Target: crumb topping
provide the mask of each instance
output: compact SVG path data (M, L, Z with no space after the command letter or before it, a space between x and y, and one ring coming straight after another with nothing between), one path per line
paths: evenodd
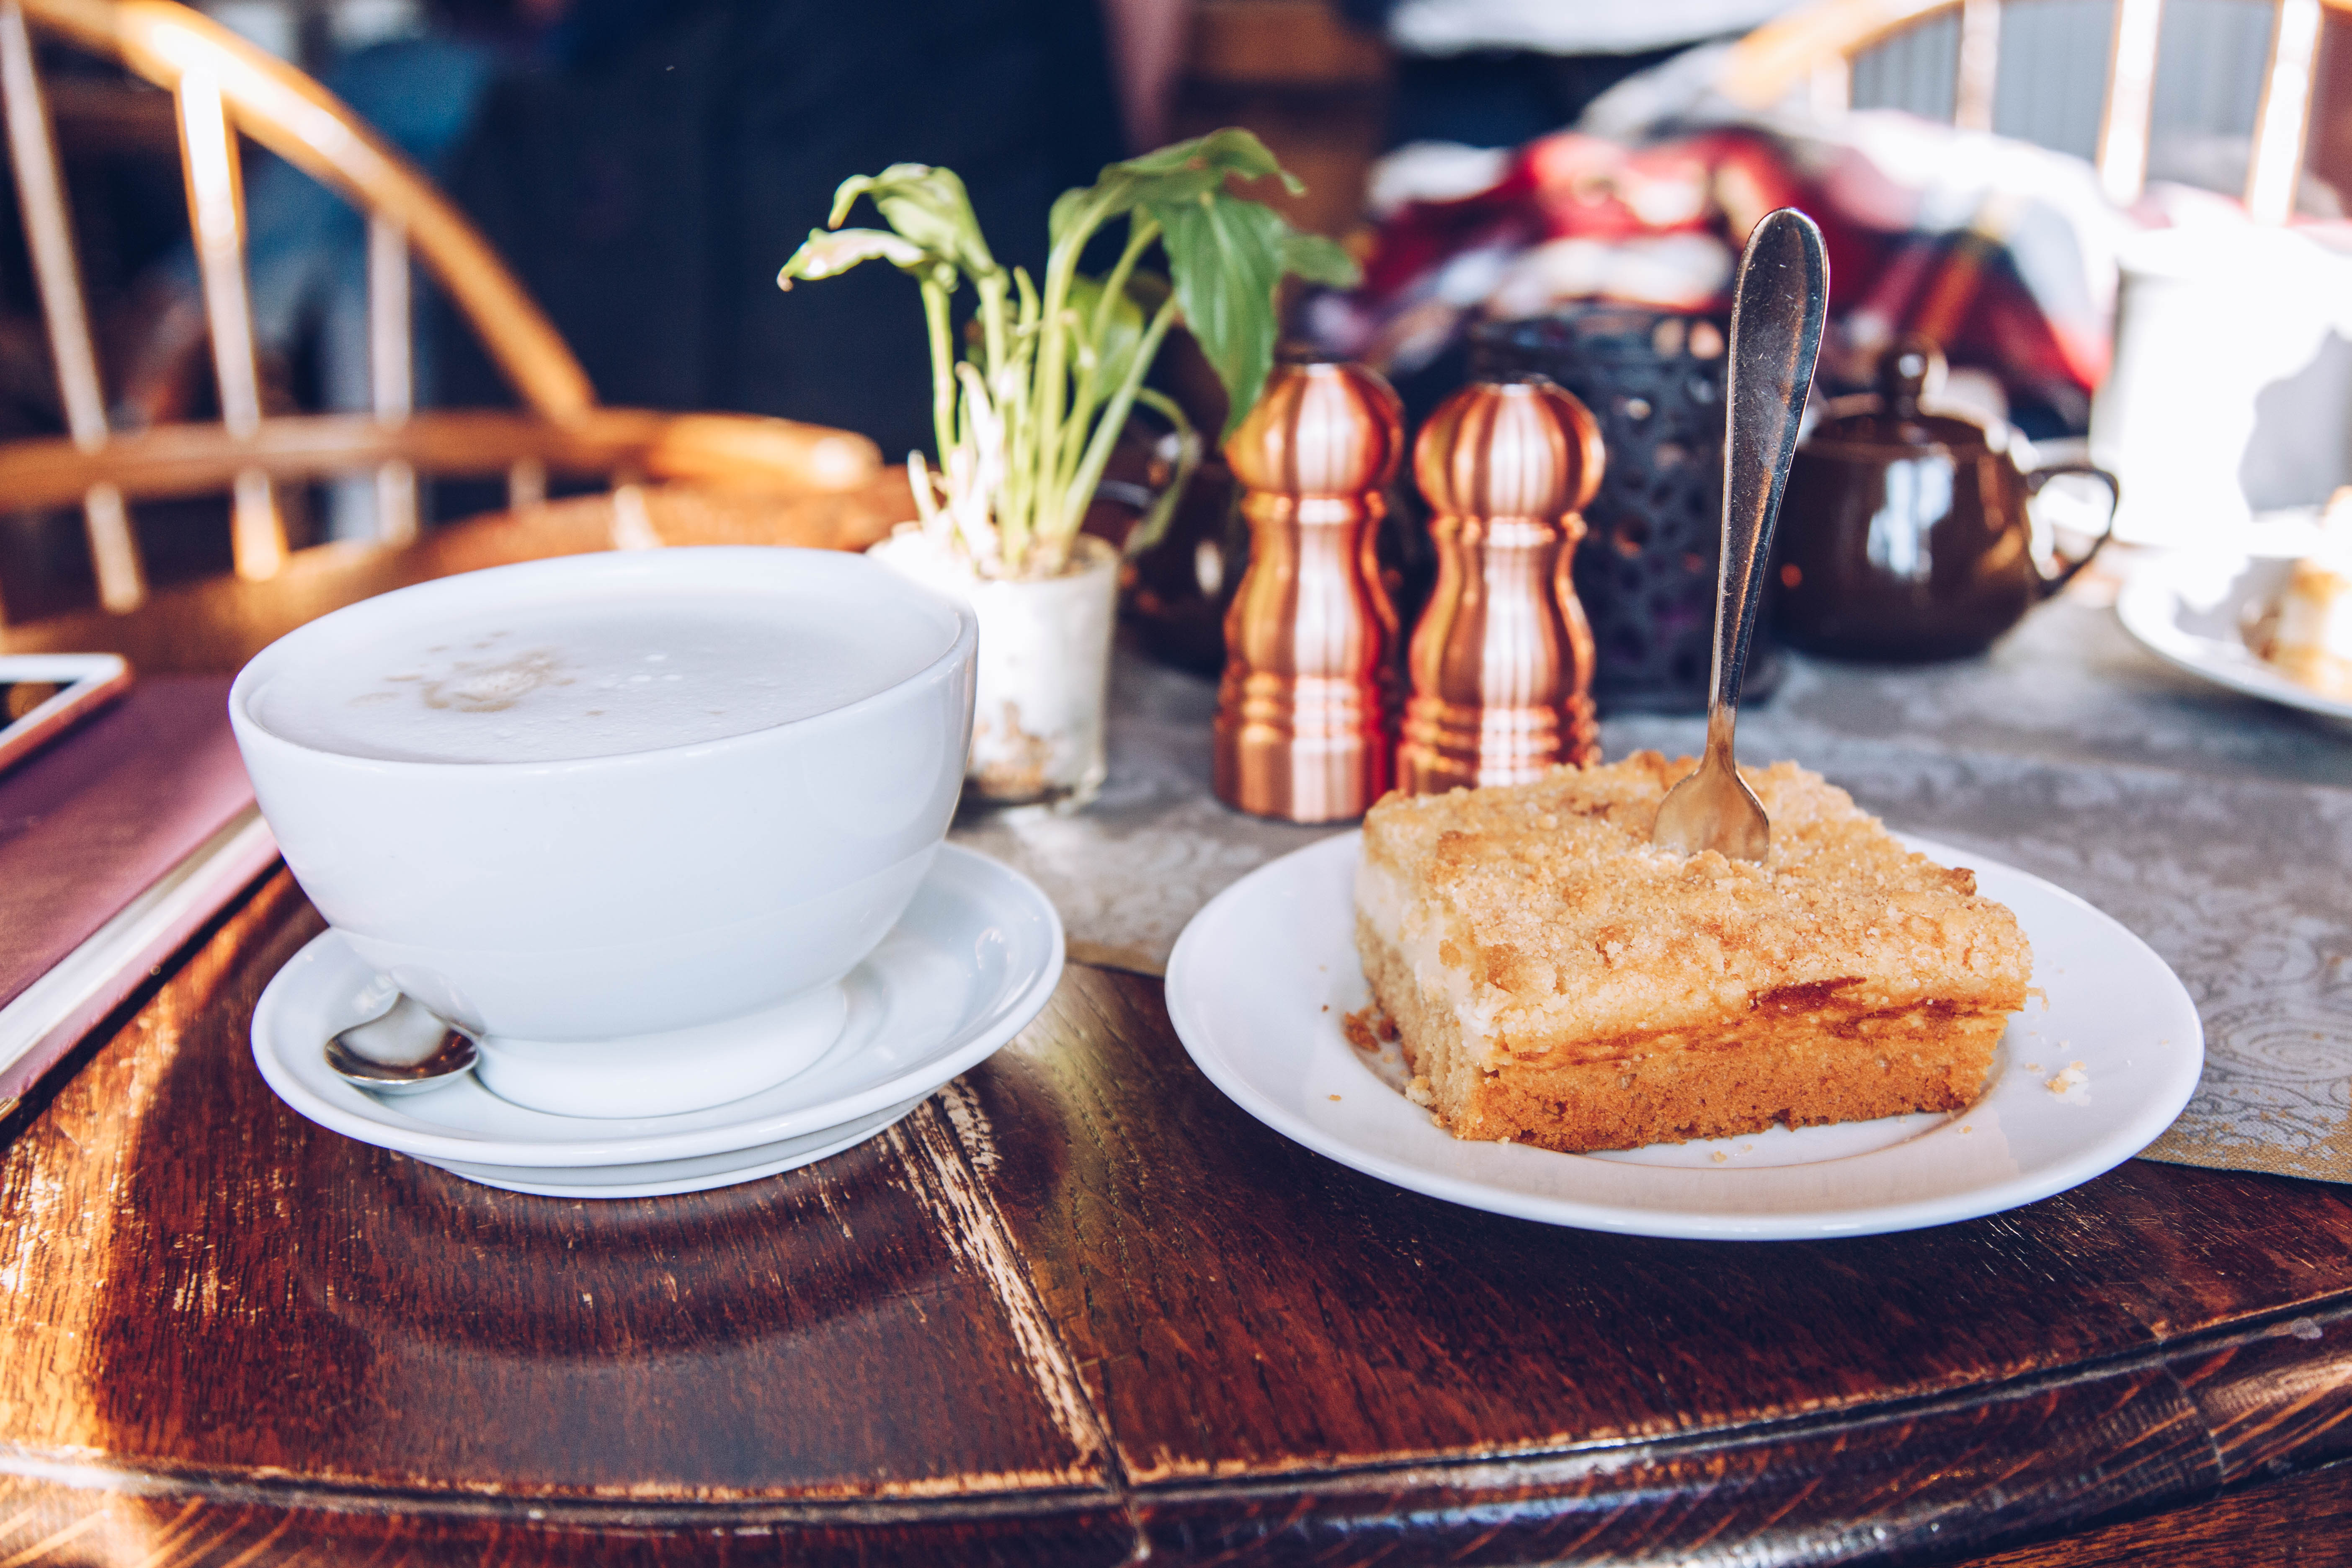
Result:
M1464 1017L1490 1040L1489 1058L1548 1058L1567 1043L1710 1028L1747 1014L1884 1009L1936 1003L2016 1011L2031 978L2031 952L2009 910L1977 894L1971 871L1946 868L1905 849L1843 791L1788 762L1742 773L1772 820L1770 853L1762 865L1730 860L1713 851L1687 857L1653 846L1650 834L1664 794L1696 764L1643 752L1610 766L1557 769L1529 784L1384 799L1365 819L1365 858L1394 878L1403 896L1402 939L1433 942L1438 962L1467 983Z

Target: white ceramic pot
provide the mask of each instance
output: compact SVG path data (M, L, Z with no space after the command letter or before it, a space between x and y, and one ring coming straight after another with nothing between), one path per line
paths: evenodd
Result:
M1108 543L1092 535L1079 535L1063 574L1041 580L985 580L921 531L908 529L872 547L868 553L895 570L971 605L980 626L973 735L966 795L1000 806L1043 805L1063 812L1079 809L1097 796L1106 776L1105 720L1120 557Z
M297 880L344 941L402 991L482 1037L484 1082L519 1103L570 1115L643 1116L722 1103L786 1078L829 1046L845 1010L838 981L889 931L930 866L957 802L969 734L978 627L969 611L855 556L819 551L718 547L587 555L511 565L426 583L351 605L296 630L254 658L230 691L231 721L262 810ZM870 697L813 717L716 741L618 755L540 763L398 762L310 748L271 731L257 717L273 678L413 626L492 617L530 604L699 589L773 598L776 613L815 624L846 617L907 648L918 672Z
M2323 502L2336 486L2352 481L2352 258L2325 247L2298 230L2248 227L2164 230L2140 235L2124 250L2113 368L2093 404L2090 458L2117 475L2122 489L2113 536L2128 543L2176 546L2230 540L2263 511Z

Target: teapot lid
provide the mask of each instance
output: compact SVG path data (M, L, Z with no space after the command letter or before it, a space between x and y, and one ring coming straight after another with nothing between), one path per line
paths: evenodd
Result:
M1921 403L1942 381L1946 362L1936 342L1922 334L1909 334L1900 340L1883 355L1877 368L1877 391L1831 401L1808 437L1807 445L1832 444L1849 447L1979 448L1998 444L1982 424L1951 411L1922 412Z

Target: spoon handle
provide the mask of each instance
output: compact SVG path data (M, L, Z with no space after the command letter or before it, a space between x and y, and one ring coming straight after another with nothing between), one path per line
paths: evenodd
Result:
M1736 280L1729 343L1724 522L1710 692L1708 742L1710 752L1720 739L1727 750L1769 556L1769 545L1814 371L1827 305L1828 264L1821 232L1811 220L1791 207L1767 214L1749 236Z

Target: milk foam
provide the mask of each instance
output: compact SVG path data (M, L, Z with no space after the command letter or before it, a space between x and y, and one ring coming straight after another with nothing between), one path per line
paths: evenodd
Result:
M675 592L581 595L497 611L453 612L352 639L272 679L249 701L250 717L279 737L319 751L383 760L455 763L541 763L633 753L722 740L817 715L877 694L919 672L948 649L951 637L927 621L864 605L856 616L830 613L802 595Z

